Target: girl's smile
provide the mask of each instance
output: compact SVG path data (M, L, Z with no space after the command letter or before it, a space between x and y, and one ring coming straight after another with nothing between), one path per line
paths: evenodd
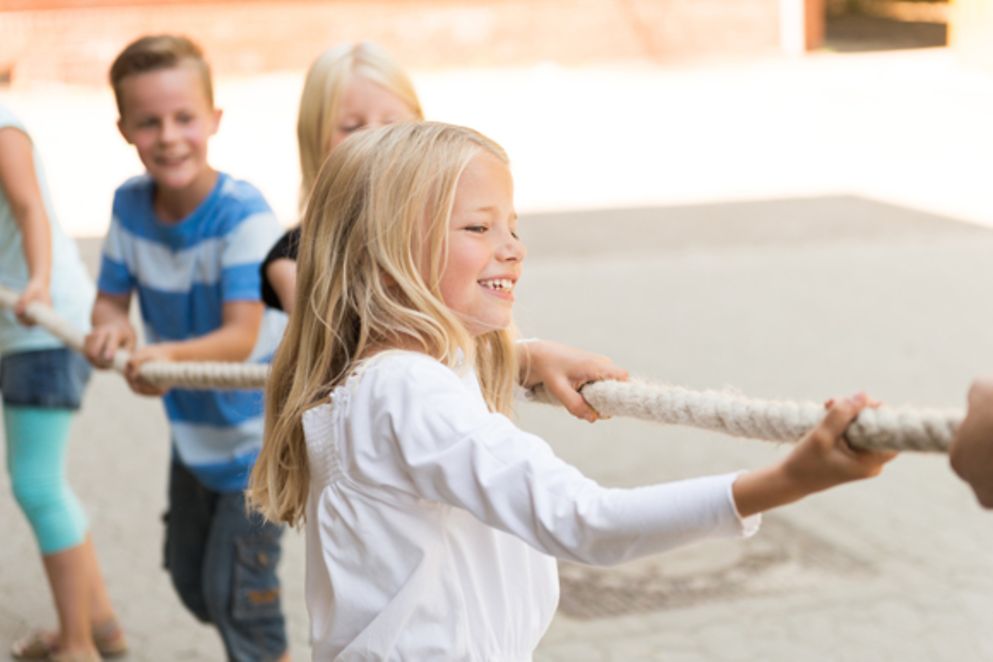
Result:
M480 285L489 291L493 295L510 301L514 301L513 289L516 284L516 278L506 277L508 278L495 278L478 281Z

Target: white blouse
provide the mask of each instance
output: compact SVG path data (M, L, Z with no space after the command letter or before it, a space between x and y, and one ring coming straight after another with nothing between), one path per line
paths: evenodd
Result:
M669 549L704 537L750 535L758 528L758 517L741 520L732 501L732 474L630 489L604 488L555 456L546 442L517 428L507 417L489 412L472 369L460 375L428 355L392 350L370 359L323 403L303 416L311 483L306 515L306 593L314 660L530 660L556 609L558 598L557 558L602 566Z

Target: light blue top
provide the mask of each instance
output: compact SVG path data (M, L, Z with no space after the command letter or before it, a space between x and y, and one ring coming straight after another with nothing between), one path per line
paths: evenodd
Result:
M50 226L52 257L52 267L50 291L54 308L58 314L81 330L89 330L90 312L95 294L92 282L81 260L75 241L64 233L57 222L38 153L34 148L33 158L36 175L47 212ZM29 275L23 252L21 231L15 221L8 201L0 187L0 284L20 292L28 282ZM39 327L26 327L19 324L11 310L0 307L0 354L60 347L62 342ZM17 129L30 137L24 126L7 107L0 104L0 130Z
M249 184L221 173L213 190L191 215L176 224L159 221L153 209L154 181L145 174L125 182L115 193L112 221L104 244L98 287L101 292L119 295L137 291L146 342L183 341L210 333L222 325L223 304L231 301L260 301L260 263L283 231L261 193ZM242 490L261 445L263 424L261 390L196 390L172 389L163 398L177 457L207 487L220 493ZM285 315L268 308L258 340L249 361L268 362L283 333Z

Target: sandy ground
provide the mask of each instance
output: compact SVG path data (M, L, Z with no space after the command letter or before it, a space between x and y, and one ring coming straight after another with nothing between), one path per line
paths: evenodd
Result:
M962 68L946 50L906 54L840 55L691 69L628 67L570 70L547 66L518 70L419 74L429 116L477 126L505 144L514 162L529 264L520 292L518 320L524 332L602 351L641 376L702 388L729 385L756 396L815 400L861 388L892 404L960 406L970 376L993 366L993 259L993 211L987 200L993 91L989 74ZM564 566L562 607L536 656L538 660L980 660L993 658L993 516L980 510L940 456L902 456L877 481L843 488L768 515L763 532L746 542L709 543L612 569ZM70 475L89 512L111 591L132 637L132 660L217 660L223 656L215 636L183 612L159 566L167 452L165 421L157 401L136 398L111 374L94 378L75 431ZM62 222L76 235L92 267L113 187L138 166L114 131L112 102L103 91L38 87L3 96L30 122L44 155ZM587 426L543 405L524 405L520 423L551 440L559 453L605 484L623 486L762 465L784 452L781 447L623 420ZM300 72L221 83L219 96L228 113L214 149L217 165L260 184L285 222L292 222L296 182L292 129ZM6 540L0 551L0 643L54 618L29 530L12 502L0 500ZM290 534L282 567L295 659L308 659L300 537Z

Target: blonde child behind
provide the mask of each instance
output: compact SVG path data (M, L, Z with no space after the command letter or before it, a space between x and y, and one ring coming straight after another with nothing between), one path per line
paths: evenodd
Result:
M300 194L300 206L303 211L321 164L340 143L356 132L403 121L424 121L422 108L411 79L397 62L382 48L368 41L331 47L316 59L307 72L301 97L297 128L302 184ZM579 396L578 387L592 379L626 379L626 372L614 366L609 359L549 341L542 340L516 346L523 366L520 376L522 384L529 387L541 382L575 416L594 422L598 414ZM298 251L301 230L299 226L288 230L270 250L261 267L263 300L269 306L291 312L295 295Z
M347 137L357 131L402 121L420 121L424 119L420 102L410 78L385 50L367 41L330 48L321 54L308 69L299 106L297 131L301 178L299 207L302 214L319 170L327 155ZM262 266L262 296L267 305L289 312L292 308L296 278L296 263L301 228L295 227L286 232L267 254Z

